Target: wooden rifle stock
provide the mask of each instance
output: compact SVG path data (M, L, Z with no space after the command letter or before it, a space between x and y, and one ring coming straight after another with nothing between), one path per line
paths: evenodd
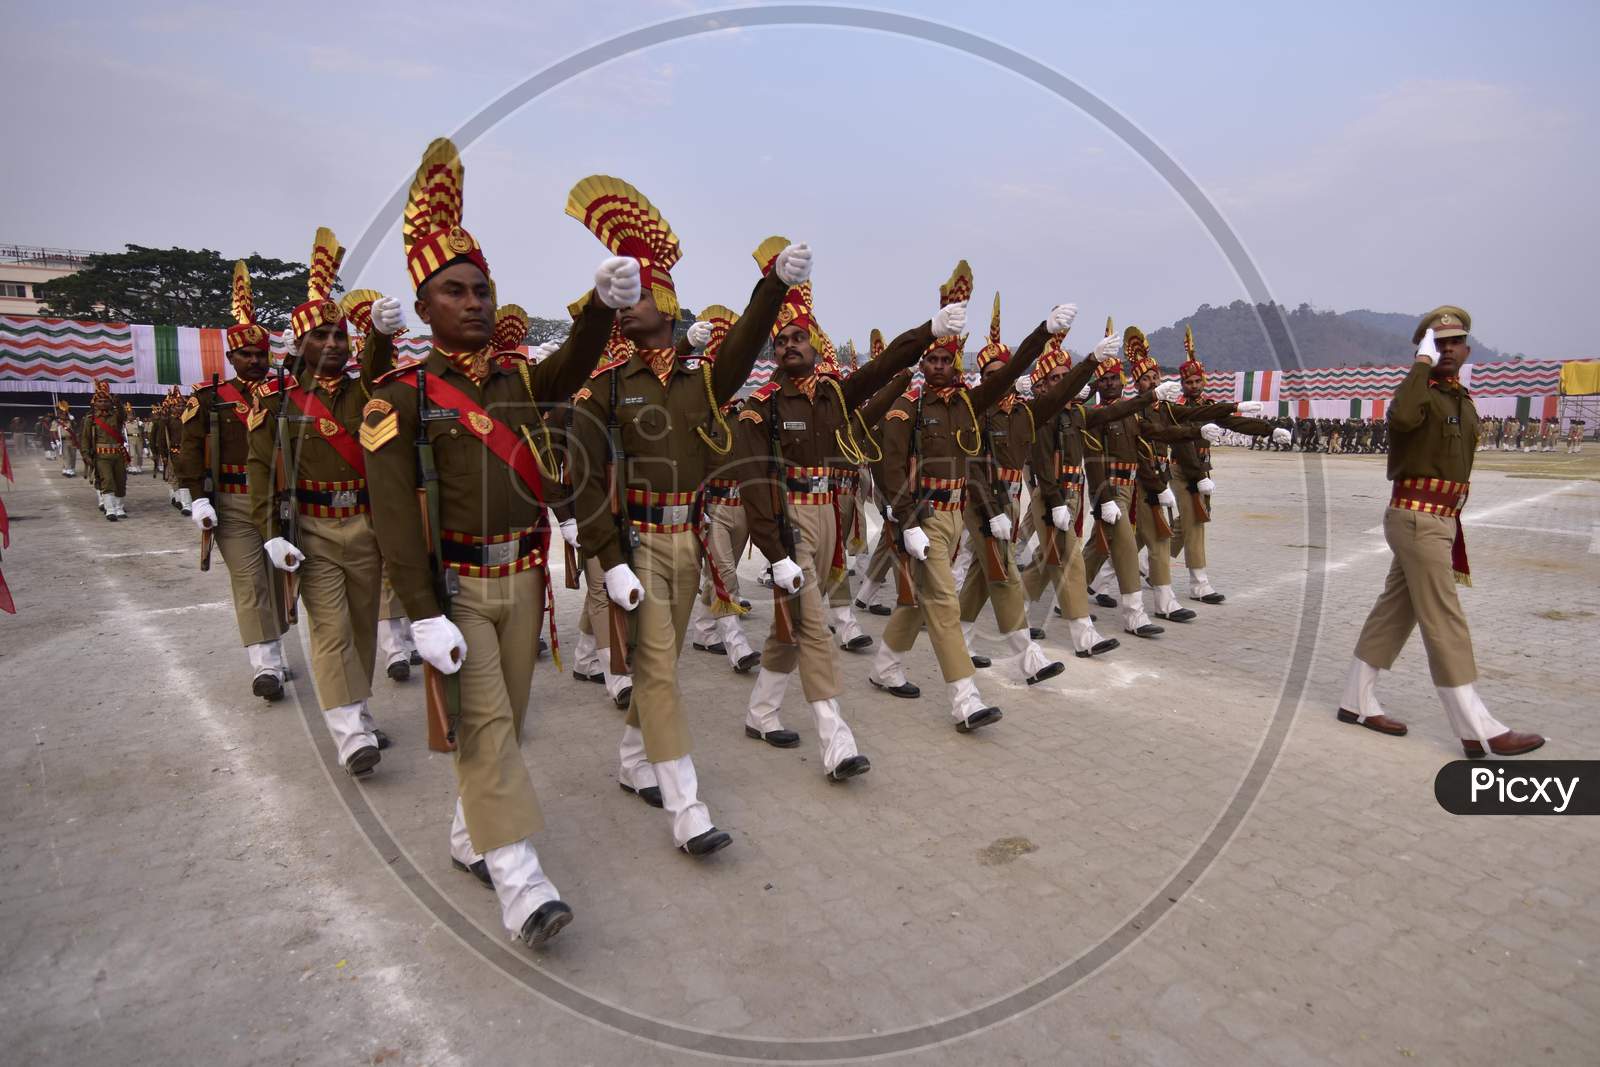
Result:
M565 588L574 590L580 587L577 558L575 549L563 539L565 576L564 580Z

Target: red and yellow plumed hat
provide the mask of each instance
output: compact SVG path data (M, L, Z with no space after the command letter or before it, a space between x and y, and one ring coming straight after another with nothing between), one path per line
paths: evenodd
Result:
M792 325L807 329L809 343L817 356L817 372L838 374L837 350L830 338L821 328L815 316L812 283L808 280L797 286L790 287L787 291L771 330L771 337L775 338L782 329ZM774 235L763 240L752 253L763 275L771 274L778 254L791 243L786 237Z
M307 287L307 300L295 308L291 314L291 325L297 341L313 330L325 325L343 325L344 315L339 304L331 299L332 290L336 282L344 251L331 229L320 226L315 235L310 260Z
M243 260L237 260L234 266L231 293L231 312L236 322L225 330L225 346L228 351L249 347L267 348L270 343L270 336L267 330L256 322L251 282L247 266Z
M91 407L109 405L114 409L115 405L108 380L98 377L94 382Z
M464 169L455 145L449 138L438 138L426 148L412 184L403 216L402 235L408 269L414 290L418 289L434 274L460 260L472 262L489 278L489 268L478 241L460 225L464 203Z
M727 306L715 304L703 309L697 317L698 321L704 321L710 326L711 332L703 351L701 358L714 363L722 345L733 325L738 321L739 315Z
M1030 371L1030 382L1036 389L1052 371L1059 367L1072 367L1072 358L1064 347L1064 341L1067 331L1051 334L1042 353L1036 360Z
M521 306L514 304L498 305L491 343L491 349L497 352L515 351L523 343L528 333L530 322L528 314Z
M881 330L877 328L872 328L869 340L869 355L871 359L876 359L885 351L886 347Z
M977 355L978 365L980 371L995 362L1008 363L1012 355L1011 349L1001 341L1001 313L1000 294L995 293L987 342Z
M631 257L639 261L641 287L652 295L657 309L669 318L676 318L679 311L677 295L670 271L682 256L680 242L668 223L646 197L630 184L613 176L593 175L579 181L569 192L566 213L583 223L614 255Z
M1185 329L1184 346L1187 358L1179 367L1180 379L1198 375L1203 382L1205 378L1205 366L1195 357L1195 345L1191 325L1186 325Z
M949 279L939 287L940 308L955 303L970 300L974 287L972 270L966 259L958 261ZM952 353L955 358L957 374L962 370L961 357L968 335L953 336L935 339L928 349L943 348Z
M1112 358L1100 360L1096 369L1096 380L1114 377L1123 378L1123 365L1120 359ZM1106 323L1104 337L1110 338L1114 333L1114 325L1112 317L1108 316Z
M1148 371L1159 369L1149 354L1148 342L1142 330L1136 326L1129 326L1124 332L1123 352L1128 362L1128 371L1131 379L1135 381Z

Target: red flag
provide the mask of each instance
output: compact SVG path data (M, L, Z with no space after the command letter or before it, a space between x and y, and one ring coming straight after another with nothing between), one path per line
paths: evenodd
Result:
M14 602L4 579L3 572L0 572L0 609L13 615L17 613Z
M9 519L8 514L4 505L3 499L0 499L0 549L9 549Z
M6 480L14 483L14 479L5 438L5 434L0 434L0 476L4 476Z

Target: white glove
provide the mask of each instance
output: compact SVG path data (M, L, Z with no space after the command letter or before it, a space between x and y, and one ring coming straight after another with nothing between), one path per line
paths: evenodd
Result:
M1107 501L1098 507L1101 521L1113 525L1120 521L1122 513L1116 501Z
M1052 508L1050 517L1052 525L1057 529L1063 531L1067 530L1070 522L1070 509L1065 505L1059 505Z
M1182 387L1177 381L1169 380L1163 380L1155 387L1154 394L1158 401L1173 403L1182 399Z
M1203 494L1211 494L1214 490L1214 481L1209 477L1205 477L1196 482L1196 490Z
M467 654L467 644L459 628L447 617L441 615L411 621L411 631L413 642L419 655L430 665L443 674L452 674L458 671Z
M600 264L596 271L594 288L597 296L609 308L616 309L631 307L641 300L640 270L638 261L631 257L609 257Z
M1158 494L1156 502L1159 505L1165 507L1175 507L1177 502L1175 496L1170 487L1164 489Z
M1079 391L1076 398L1080 401L1086 401L1091 393L1091 386L1086 383Z
M964 332L966 328L967 301L960 301L941 307L935 314L932 321L932 333L935 338L942 338L956 336Z
M1224 438L1224 431L1217 423L1206 423L1201 428L1201 434L1208 442L1214 445L1222 442Z
M370 310L372 324L375 331L386 336L392 336L400 331L404 325L404 318L400 302L396 298L385 296L373 301Z
M1274 444L1289 444L1292 440L1292 435L1289 429L1280 427L1273 429L1271 437Z
M533 363L538 363L552 355L560 349L562 342L547 341L530 349L529 358Z
M208 498L199 498L192 501L190 519L200 530L214 529L218 523L216 513Z
M992 517L988 524L991 535L999 540L1009 540L1013 531L1009 517L1003 513Z
M771 572L774 585L786 592L792 593L798 591L803 583L804 577L803 572L799 565L789 558L785 557L774 562L771 567Z
M1046 327L1049 333L1061 333L1069 330L1078 312L1077 304L1058 304L1051 309L1046 319Z
M630 612L637 607L644 597L644 588L628 564L619 564L607 570L603 576L607 593L612 601Z
M704 348L708 343L712 334L712 325L706 321L696 321L687 329L687 339L694 348Z
M562 537L569 546L576 548L578 543L578 531L575 519L567 519L559 522L559 530Z
M1435 341L1433 328L1429 328L1424 334L1416 353L1416 359L1427 359L1432 366L1437 366L1439 359L1439 354Z
M265 542L264 547L272 563L277 569L289 572L293 572L297 570L303 558L302 554L298 550L292 543L281 537L275 537Z
M1105 338L1098 342L1088 356L1091 361L1097 363L1107 359L1114 359L1119 356L1122 346L1122 338L1116 335Z
M777 256L774 265L774 271L785 284L791 286L799 286L809 279L812 267L812 253L807 244L801 243L788 245Z
M1263 402L1257 401L1241 401L1236 406L1236 413L1242 416L1255 418L1263 415L1265 406Z
M912 557L918 560L926 560L930 540L920 527L906 527L903 532L903 538L906 550Z

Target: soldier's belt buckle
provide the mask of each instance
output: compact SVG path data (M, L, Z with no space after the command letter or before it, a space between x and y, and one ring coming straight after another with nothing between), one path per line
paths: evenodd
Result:
M830 480L828 476L814 476L808 479L810 488L806 491L815 494L819 494L829 492Z
M661 525L668 526L687 524L690 520L691 506L687 504L679 504L677 505L668 505L661 507Z
M358 492L354 490L340 490L331 492L331 501L330 506L337 508L350 508L358 505Z
M1022 490L1022 483L1019 481L1006 483L1008 495L1014 498L1020 498Z
M513 564L520 556L520 539L510 541L491 543L480 546L481 550L481 557L485 566L499 566Z

